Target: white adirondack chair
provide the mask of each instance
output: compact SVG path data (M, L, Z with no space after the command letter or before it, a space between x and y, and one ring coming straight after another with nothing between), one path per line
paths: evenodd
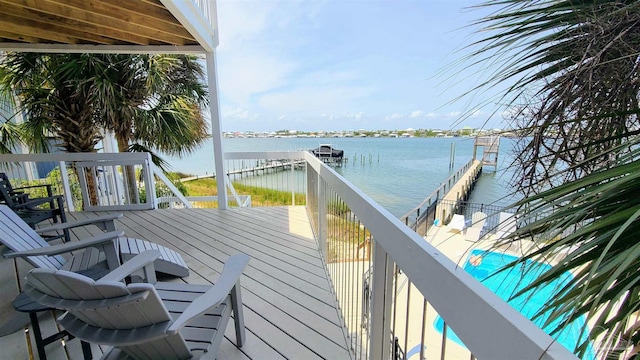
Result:
M505 237L509 235L515 231L517 227L517 219L515 214L504 212L500 212L499 217L499 224L496 233L497 238L501 238Z
M123 231L116 231L115 219L121 217L121 214L112 214L76 222L61 223L50 227L33 230L14 212L8 207L0 204L0 242L13 251L3 254L9 258L22 257L35 267L70 270L76 272L98 267L114 270L122 261L126 261L142 251L154 249L160 251L161 257L155 261L156 271L179 277L188 276L189 272L187 265L178 253L160 245L143 240L124 237ZM74 241L58 245L51 245L38 234L53 231L57 231L90 224L96 225L106 232L92 238ZM75 255L67 259L60 255L76 251Z
M472 223L470 227L466 228L465 233L465 240L475 242L479 240L482 230L486 221L487 215L482 212L474 212L472 215Z
M214 286L173 283L135 283L127 285L119 282L133 272L152 262L159 252L152 250L141 253L98 281L69 271L48 269L33 269L27 276L25 290L34 300L51 307L68 311L57 320L70 334L86 342L114 346L106 351L102 359L185 359L201 356L214 359L233 310L237 345L242 346L245 340L245 334L240 287L240 276L250 258L243 254L231 256L225 264L224 269Z
M459 232L459 233L463 231L465 227L465 219L464 215L456 214L454 214L451 220L448 225L449 231Z

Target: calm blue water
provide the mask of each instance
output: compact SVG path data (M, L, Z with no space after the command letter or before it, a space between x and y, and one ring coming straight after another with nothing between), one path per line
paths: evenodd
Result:
M350 161L336 170L365 193L396 216L400 217L415 207L450 176L449 165L451 144L455 144L455 166L456 170L468 162L473 155L473 138L246 138L223 139L224 151L279 151L306 150L318 147L322 143L331 143L336 148L343 150ZM509 203L509 199L503 199L512 191L508 184L511 174L507 169L511 156L512 142L508 139L502 139L500 149L498 173L483 174L470 201L505 205ZM203 147L184 159L168 158L173 170L197 175L212 174L214 170L211 139ZM361 164L362 155L366 163Z
M513 269L490 276L499 269L516 260L515 256L494 252L486 252L482 250L473 250L464 266L464 269L526 317L532 319L551 298L556 290L572 279L572 275L568 272L561 278L534 292L530 291L510 300L511 296L533 282L543 272L551 268L550 265L527 261L525 270ZM569 350L573 350L578 343L586 339L587 334L581 333L581 329L585 323L585 317L582 316L553 337ZM548 316L543 316L532 321L548 333L558 325L560 321L553 322L544 328L543 326ZM443 320L439 315L433 325L439 332L443 332ZM448 338L462 345L462 342L450 328L447 332ZM468 261L473 257L481 257L481 262L475 266ZM595 359L594 352L590 349L585 359Z

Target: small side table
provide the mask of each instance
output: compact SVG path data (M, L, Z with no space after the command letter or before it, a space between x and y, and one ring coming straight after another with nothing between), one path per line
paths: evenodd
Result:
M38 354L41 360L46 360L46 356L44 347L51 343L67 336L69 340L75 338L65 330L59 332L44 339L42 337L37 315L38 312L50 310L55 310L39 303L30 298L26 293L22 292L15 299L12 304L17 311L29 313L29 315L35 338ZM89 277L95 280L99 279L109 273L109 269L96 267L94 268L86 269L78 272L78 273ZM81 340L81 343L84 359L88 360L92 359L90 344Z
M41 360L46 360L45 346L51 343L66 337L70 340L75 338L65 330L59 332L43 339L40 328L37 313L53 309L37 302L31 299L26 293L22 292L15 299L12 304L17 311L29 313L29 315L32 326L38 354ZM84 359L87 360L92 359L90 344L83 341L81 343Z

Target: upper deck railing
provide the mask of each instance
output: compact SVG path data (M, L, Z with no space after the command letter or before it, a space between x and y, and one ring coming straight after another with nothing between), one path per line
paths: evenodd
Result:
M191 0L200 10L205 18L206 18L213 27L217 26L216 21L217 21L215 11L215 0Z
M191 207L190 203L164 174L152 163L150 153L56 153L54 154L22 154L0 155L0 171L7 171L10 177L16 178L15 174L20 174L22 179L28 179L29 169L34 168L36 164L48 163L64 171L59 171L59 178L54 180L57 189L57 193L65 196L65 205L68 211L73 211L83 209L87 211L128 210L143 210L157 208L159 198L170 194L178 199L186 207Z
M312 225L331 280L354 358L379 360L406 358L420 352L420 358L539 359L577 359L574 355L479 282L408 227L329 167L307 152L268 153L269 158L304 160L304 169L287 171L304 171L306 191L306 204ZM13 161L59 161L63 169L73 161L84 167L93 162L107 161L109 165L120 164L116 172L123 175L133 160L124 154L103 154L103 159L83 154L58 154L54 155L20 155L0 156L0 162ZM135 162L148 174L143 182L147 192L153 194L151 174L158 175L151 166L145 168L148 158L136 158ZM444 330L440 337L426 336L433 331L433 320L437 313L444 321ZM264 153L234 154L226 158L234 161L260 158ZM451 343L445 334L450 327L468 350ZM144 204L158 205L154 200Z

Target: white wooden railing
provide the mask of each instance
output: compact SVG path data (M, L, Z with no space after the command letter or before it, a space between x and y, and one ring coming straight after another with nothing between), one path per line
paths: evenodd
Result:
M375 359L391 359L396 338L420 312L412 312L409 299L406 308L395 303L400 277L405 277L424 300L417 305L422 310L423 328L432 324L424 323L427 306L432 307L455 332L469 350L472 358L489 359L577 359L574 355L492 292L361 191L310 154L304 154L307 162L308 206L320 247L325 257L352 344L356 344L354 351L358 358ZM365 259L359 243L349 250L336 246L337 242L350 243L349 239L336 239L340 234L353 238L354 230L369 237L373 248L372 259ZM361 313L366 307L357 305L358 299L363 303L366 299L362 297L364 277L355 262L372 262L371 277L367 290L370 295L369 314L366 325L357 320L364 318ZM335 221L329 226L329 219L343 219L343 231L336 231ZM366 334L352 326L366 326ZM341 251L351 255L350 259L335 253ZM448 358L443 348L440 357ZM330 214L336 207L344 210ZM421 334L424 343L424 333L415 335L419 339Z
M0 155L1 171L12 173L23 173L35 163L55 163L59 169L65 169L58 180L61 185L61 193L65 198L65 205L69 211L75 211L74 193L72 189L73 182L69 178L70 173L78 176L77 181L80 187L81 203L84 211L133 210L153 209L158 207L158 199L156 195L157 183L162 184L162 188L180 201L184 207L191 207L191 204L164 174L161 170L154 165L149 153L56 153L54 154L20 154ZM76 170L67 172L68 167ZM127 177L127 173L133 174Z
M285 165L289 160L292 167L279 169L278 174L295 173L295 159L302 159L305 167L306 204L312 225L331 280L354 358L382 360L400 358L418 341L421 358L425 358L428 349L431 360L434 353L442 359L456 358L473 359L577 359L574 355L423 239L416 233L329 167L307 152L244 152L224 154L227 161L243 162L236 169L245 169L251 177L269 177L269 164L255 159L276 160ZM469 350L463 357L448 347L446 329L437 342L439 349L426 348L425 335L433 324L426 320L427 307L444 319L447 328L452 328ZM292 194L298 184L300 176L289 176L288 180ZM448 188L453 187L455 175L444 183Z
M425 331L433 324L426 321L428 308L433 309L458 336L469 350L464 358L493 359L577 359L574 355L423 239L416 233L329 167L307 152L229 153L224 156L229 161L248 159L303 159L307 210L330 277L354 357L358 359L387 360L397 353L408 351L407 344L409 338L418 340L420 354L434 349L425 347ZM94 180L107 184L113 180L94 171L101 168L113 172L114 177L121 176L129 165L140 168L143 179L132 184L124 183L116 196L106 198L111 202L100 206L119 209L152 208L157 207L157 199L151 195L140 205L125 194L130 184L145 189L147 194L155 194L155 178L159 178L184 204L190 204L152 164L149 154L45 154L41 155L0 155L0 163L18 163L55 161L63 170L70 164L87 168ZM451 358L444 333L440 348L440 359ZM69 179L63 175L61 180L66 194L69 190ZM410 321L418 323L417 333L410 333ZM293 160L289 172L302 171ZM406 297L398 289L403 287L407 289ZM412 299L419 297L417 309Z

